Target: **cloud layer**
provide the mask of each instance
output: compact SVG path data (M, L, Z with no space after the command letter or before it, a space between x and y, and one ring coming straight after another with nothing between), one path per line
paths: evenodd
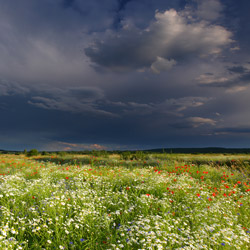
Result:
M86 55L96 64L114 71L125 71L145 68L150 68L156 73L168 70L177 63L190 58L202 57L219 54L224 47L232 44L232 33L222 26L210 24L209 22L193 20L187 16L185 11L179 12L173 9L162 12L156 12L154 21L145 29L140 29L128 22L124 21L122 29L118 31L113 31L109 30L104 34L103 38L98 38L88 47L85 50Z
M249 19L249 1L201 0L184 1L180 0L104 0L50 0L36 1L0 0L0 114L2 118L0 125L0 148L16 148L21 149L30 147L68 149L98 148L98 145L106 145L108 149L119 148L206 146L249 145L250 66L249 59L250 44Z

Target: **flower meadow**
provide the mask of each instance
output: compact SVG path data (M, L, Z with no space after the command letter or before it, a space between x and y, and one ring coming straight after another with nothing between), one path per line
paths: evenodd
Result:
M149 154L146 160L120 160L119 155L110 155L104 158L87 155L83 156L74 155L62 157L57 155L30 157L9 154L0 156L0 249L99 249L250 249L250 199L249 156L198 155L194 156L185 155Z

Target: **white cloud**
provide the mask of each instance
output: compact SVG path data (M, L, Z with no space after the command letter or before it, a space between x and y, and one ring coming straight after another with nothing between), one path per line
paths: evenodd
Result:
M175 64L176 66L176 61L172 59L168 60L164 58L157 56L157 60L156 61L152 63L151 68L151 69L154 73L158 74L163 71L167 71L171 69Z
M221 76L218 77L218 76L207 74L203 74L199 76L196 80L201 84L207 85L217 83L217 84L221 84L226 83L232 80L232 75L231 77Z
M51 151L70 151L89 150L107 150L108 148L109 147L97 144L78 143L72 143L60 141L53 141L48 143L47 143L42 146L42 150Z
M216 121L212 119L208 118L198 117L190 117L186 119L191 123L193 127L198 127L204 125L209 125L214 126L216 125Z
M188 58L194 58L212 55L220 53L224 47L232 44L232 33L223 27L218 25L211 24L202 20L196 21L190 20L185 11L179 12L173 9L162 12L156 12L155 19L146 29L140 29L130 24L126 26L126 21L124 21L124 28L117 32L109 30L87 48L85 50L86 55L96 64L114 71L125 71L139 69L146 67L150 68L157 73L163 70L169 69L175 64Z
M199 97L185 97L181 98L171 98L159 103L152 103L152 102L147 104L143 103L139 103L133 102L123 103L124 110L126 114L131 114L146 115L154 113L154 114L158 113L166 115L174 116L178 116L179 117L183 116L183 112L187 110L192 108L196 108L204 105L212 99L213 98Z
M245 91L247 88L247 86L235 86L233 87L225 90L227 91L224 92L229 93L235 93Z
M243 65L238 64L234 65L227 66L219 72L215 73L216 74L209 73L201 74L198 78L197 76L196 80L200 85L201 86L207 86L224 88L228 88L225 92L232 93L237 92L245 90L250 83L250 72L249 65L247 64L241 64Z
M208 102L212 98L200 97L182 97L184 98L180 98L174 99L175 98L168 99L160 105L159 106L163 108L164 107L174 111L179 112L183 111L189 108L193 108L201 106Z

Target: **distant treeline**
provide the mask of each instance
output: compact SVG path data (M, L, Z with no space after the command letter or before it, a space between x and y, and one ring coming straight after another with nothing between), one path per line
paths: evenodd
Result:
M213 153L232 154L246 154L250 153L250 148L230 148L212 147L209 147L205 148L162 148L164 149L160 148L156 149L144 150L144 152L159 153L163 152L168 153L176 153L195 154L208 154Z
M28 156L32 156L40 154L41 155L49 155L56 154L61 156L68 155L73 155L77 154L84 155L103 156L107 156L113 154L120 154L125 156L131 154L136 154L138 157L143 151L143 154L151 154L155 153L160 154L158 153L177 154L181 153L186 154L215 154L213 153L222 154L249 154L250 152L250 148L230 148L212 147L208 147L206 148L162 148L142 150L138 150L110 151L100 150L84 151L39 151L36 149L32 149L28 151L26 150L22 151L0 150L0 154L14 154L18 155L20 154L24 154Z

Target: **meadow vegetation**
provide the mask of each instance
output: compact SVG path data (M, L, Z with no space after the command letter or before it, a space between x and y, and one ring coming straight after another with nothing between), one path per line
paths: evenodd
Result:
M26 151L22 154L0 154L0 249L77 249L128 249L250 249L250 154L238 154L234 155L226 154L178 154L133 152L113 153L96 151L85 154L50 153L44 152L40 154L34 151L30 153Z

